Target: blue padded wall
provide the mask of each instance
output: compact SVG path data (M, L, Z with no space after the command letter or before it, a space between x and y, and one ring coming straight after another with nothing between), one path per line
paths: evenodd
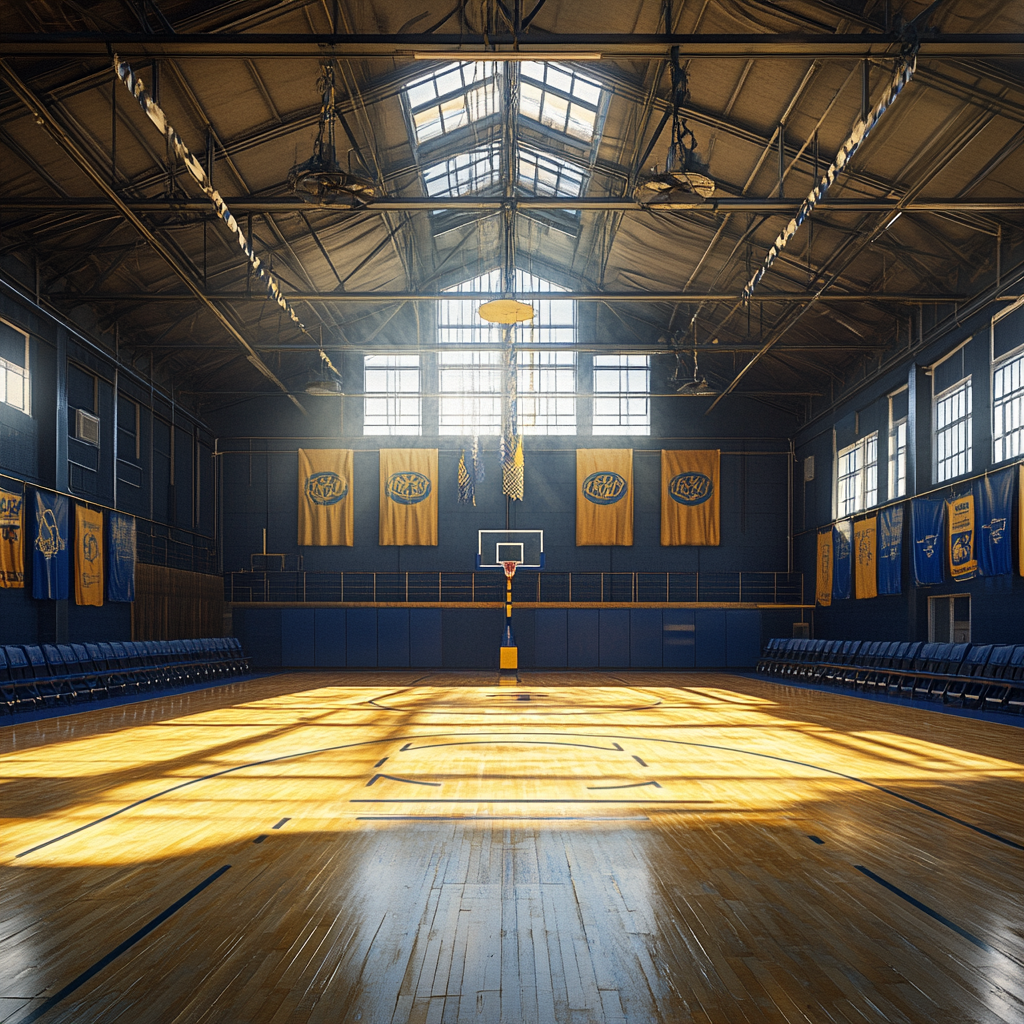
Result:
M408 668L410 663L410 642L409 613L408 609L392 608L377 609L377 666L381 668Z
M599 664L599 609L577 609L569 608L567 612L567 628L568 632L567 651L567 663L569 668L597 668Z
M535 625L534 664L539 668L553 668L558 669L567 667L567 609L538 609L535 613Z
M440 668L442 664L442 621L441 608L409 609L409 663L411 667L424 668Z
M315 666L320 667L345 667L347 663L346 651L347 621L346 609L336 608L319 608L314 610L315 632Z
M755 610L726 610L726 666L733 668L751 668L755 666L760 656L761 648L761 613Z
M690 669L695 667L695 624L694 611L686 609L663 609L662 614L662 637L663 667L667 669Z
M662 614L661 609L633 609L629 611L630 617L630 652L629 665L633 668L661 668L663 663Z
M628 667L630 663L629 635L630 631L630 611L626 609L601 609L599 613L599 650L601 667Z
M723 667L727 664L726 643L726 610L697 609L695 613L695 668L712 668Z
M347 662L349 668L377 668L378 647L377 642L377 620L378 610L373 608L350 608L347 612Z
M285 667L313 667L315 663L314 609L298 608L300 609L282 609L280 613L281 631L281 664Z

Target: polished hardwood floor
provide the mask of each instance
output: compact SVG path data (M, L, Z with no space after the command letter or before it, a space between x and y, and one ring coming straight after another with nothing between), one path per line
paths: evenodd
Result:
M1024 732L1019 728L720 674L524 673L520 687L498 687L491 676L370 672L288 674L0 729L0 1022L179 1022L505 1024L837 1022L1023 1022L1024 1018Z

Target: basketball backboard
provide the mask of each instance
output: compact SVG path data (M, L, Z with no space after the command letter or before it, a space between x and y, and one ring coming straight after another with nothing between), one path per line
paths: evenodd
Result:
M544 565L543 530L480 530L478 534L478 549L476 561L477 568L502 568L505 562L516 561L521 569L542 569Z

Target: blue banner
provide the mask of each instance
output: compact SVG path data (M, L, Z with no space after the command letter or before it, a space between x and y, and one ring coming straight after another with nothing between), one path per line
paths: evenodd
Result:
M32 591L35 599L63 600L69 597L69 547L68 518L69 502L65 496L34 491L34 526L32 536Z
M928 585L943 583L944 541L944 523L945 501L941 498L936 499L918 498L911 501L911 526L913 541L913 560L916 585Z
M877 555L878 577L878 594L883 595L896 595L901 593L901 571L904 506L900 504L881 510L878 519L878 546Z
M850 519L837 523L833 529L834 566L833 577L833 599L849 599L851 595L852 567L852 547L853 527Z
M982 576L1013 574L1012 548L1012 509L1016 478L1015 467L975 481L975 543L978 565Z
M108 516L108 569L107 600L114 602L133 602L135 595L136 522L134 517L120 513L110 512Z

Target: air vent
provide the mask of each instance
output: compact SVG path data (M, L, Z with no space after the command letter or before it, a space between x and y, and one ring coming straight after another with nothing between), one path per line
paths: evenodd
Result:
M812 482L815 478L815 457L812 455L806 457L803 461L803 478L804 482Z
M76 409L76 439L99 447L100 442L100 422L99 418L81 409Z

